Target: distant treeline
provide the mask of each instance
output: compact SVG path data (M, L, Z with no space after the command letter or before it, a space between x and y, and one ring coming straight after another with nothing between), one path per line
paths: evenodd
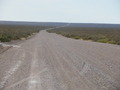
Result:
M0 41L3 42L8 42L12 40L18 40L16 39L26 38L34 33L38 32L43 29L47 28L48 27L40 26L27 26L21 25L23 26L17 25L19 26L9 25L0 25Z
M87 28L89 27L85 28L81 28L77 27L79 28L75 27L68 27L64 28L60 28L55 30L48 30L48 32L53 33L61 34L62 35L69 38L80 39L87 40L91 40L93 41L105 43L116 44L120 45L120 28Z

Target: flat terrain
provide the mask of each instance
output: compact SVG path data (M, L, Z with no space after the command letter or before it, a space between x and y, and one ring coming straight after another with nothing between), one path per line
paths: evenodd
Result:
M120 45L120 28L113 28L107 27L109 28L100 27L102 28L90 27L70 27L71 23L68 27L60 28L59 29L47 30L48 32L52 33L56 33L69 38L78 39L87 40L91 40L96 42L107 43Z
M0 42L10 42L14 40L24 40L28 38L32 35L33 35L41 30L45 29L46 28L48 27L46 26L47 27L43 26L37 26L31 25L33 26L25 25L1 25L0 23Z
M120 90L120 46L118 45L106 44L80 40L76 40L64 37L53 33L49 33L44 30L43 30L34 37L20 44L16 45L11 45L12 47L0 55L0 90Z

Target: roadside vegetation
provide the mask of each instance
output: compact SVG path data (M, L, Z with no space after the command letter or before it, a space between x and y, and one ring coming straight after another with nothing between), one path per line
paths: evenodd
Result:
M64 27L66 28L61 28L54 30L48 30L48 32L52 33L56 33L64 36L70 38L78 39L87 40L91 40L96 42L107 43L120 45L120 27L119 29L117 28L84 28L70 27Z
M0 25L0 42L10 42L12 40L16 40L24 38L24 39L33 34L36 33L45 28L46 27L40 26L20 26L6 25Z

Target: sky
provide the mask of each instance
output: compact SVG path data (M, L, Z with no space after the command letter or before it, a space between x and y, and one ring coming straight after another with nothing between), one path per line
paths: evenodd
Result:
M120 24L120 0L0 0L0 21L20 21L45 22L64 22L85 23L107 23Z

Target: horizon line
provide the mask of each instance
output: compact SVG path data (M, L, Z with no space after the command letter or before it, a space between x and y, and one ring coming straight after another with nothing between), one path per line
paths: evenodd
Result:
M24 21L20 20L22 21L9 20L0 20L0 22L20 22L33 23L41 23L39 22L44 23L65 23L78 24L120 24L120 23L113 23L111 22L112 23L108 22L110 23L105 22L107 23L103 22L105 23L101 22L87 22L89 23L85 22L68 22L58 21L54 22L56 21Z

